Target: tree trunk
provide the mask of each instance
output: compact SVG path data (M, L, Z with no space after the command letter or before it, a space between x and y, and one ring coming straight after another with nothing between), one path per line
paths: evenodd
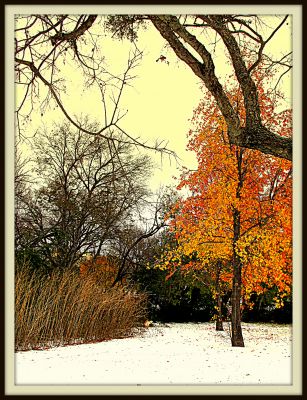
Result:
M220 285L220 273L222 268L222 264L219 260L216 264L216 280L215 284L216 288L216 304L218 313L217 315L216 326L216 330L219 331L223 331L222 311L222 301Z
M241 326L241 311L240 307L241 297L241 273L242 265L241 258L237 251L237 244L240 238L241 232L241 215L239 210L235 207L233 209L233 274L232 291L231 304L232 308L231 315L231 326L232 334L231 336L232 346L240 347L244 347L244 344ZM243 166L243 157L244 149L237 149L236 153L238 172L238 182L236 194L237 199L240 199L241 195L241 190L243 186L245 172Z
M217 331L221 331L225 330L223 328L222 311L222 299L220 295L220 293L218 293L217 296L217 303L218 313L216 323L216 329Z
M231 336L232 346L240 347L244 347L244 342L242 333L241 322L241 312L240 308L241 292L241 265L234 265L234 273L232 289L232 294L231 303L232 307L231 320L231 326L232 334Z
M240 257L237 253L236 248L236 244L240 236L240 213L237 209L233 209L233 226L234 230L233 251L233 275L232 290L231 305L232 307L231 316L232 338L231 336L232 346L244 347L244 344L241 326L241 312L240 308L241 292L241 271L242 267Z

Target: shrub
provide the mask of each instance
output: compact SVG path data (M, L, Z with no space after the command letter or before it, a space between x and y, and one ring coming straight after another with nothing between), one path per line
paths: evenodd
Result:
M135 283L138 284L141 290L148 294L149 303L148 308L149 318L156 321L167 322L186 322L190 321L197 322L203 322L210 321L215 312L215 302L209 289L200 281L193 279L192 275L184 275L177 271L170 279L166 280L167 271L162 271L154 268L146 269L145 267L139 269L133 276Z
M15 279L15 350L23 350L68 344L81 343L131 336L143 330L143 321L147 318L146 311L147 296L143 294L138 293L123 287L117 287L106 289L93 279L86 279L80 276L79 272L74 270L64 271L55 270L49 275L36 271L32 272L25 266L16 272Z
M251 299L254 304L252 309L247 308L247 307L243 309L242 317L242 321L247 322L264 322L287 323L292 323L292 296L287 296L283 298L283 303L284 303L282 307L276 307L274 299L278 293L278 289L274 287L261 294L252 294Z

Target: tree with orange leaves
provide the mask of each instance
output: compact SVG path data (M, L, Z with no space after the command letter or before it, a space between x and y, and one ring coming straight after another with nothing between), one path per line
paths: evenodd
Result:
M114 257L101 255L101 256L94 257L90 256L81 261L79 269L80 275L87 279L92 279L107 288L111 287L117 275L120 262L120 260Z
M231 290L231 329L233 346L244 346L241 324L241 311L243 302L248 303L252 293L263 293L270 288L276 286L280 296L275 298L277 306L282 304L282 298L291 292L292 248L292 166L290 161L273 157L259 152L241 148L230 144L226 133L227 126L211 96L208 93L194 113L193 121L195 129L190 131L188 149L197 153L198 168L194 171L184 171L177 189L188 189L188 196L176 202L170 212L170 230L176 235L177 247L166 252L158 263L162 269L170 269L169 278L175 270L189 270L202 269L211 278L206 280L216 292L217 298L221 297L218 289L221 283ZM276 97L271 96L263 89L265 85L265 76L259 72L255 74L263 123L280 135L291 137L291 111L278 113ZM234 89L227 95L243 123L245 118L242 95L239 89Z

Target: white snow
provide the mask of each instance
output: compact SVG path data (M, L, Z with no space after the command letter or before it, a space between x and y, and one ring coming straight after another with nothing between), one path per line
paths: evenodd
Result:
M227 323L224 324L224 331L216 332L214 323L172 323L167 325L159 324L147 329L142 336L108 341L92 344L85 344L52 348L45 350L17 352L15 356L15 385L163 385L167 384L176 385L292 385L292 325L255 324L249 323L242 324L245 347L232 347Z

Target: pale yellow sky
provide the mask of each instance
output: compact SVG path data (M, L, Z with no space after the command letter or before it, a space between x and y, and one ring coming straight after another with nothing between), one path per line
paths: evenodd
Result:
M179 62L172 52L163 48L164 42L154 28L149 28L141 34L138 43L139 49L144 51L144 55L139 64L131 73L137 77L125 88L119 108L128 112L120 122L120 126L132 136L152 146L157 141L162 141L182 159L182 163L191 167L195 166L195 155L186 151L187 140L186 135L190 126L189 120L192 116L193 110L198 104L202 95L199 81L185 64ZM89 114L103 125L104 117L100 94L96 87L84 92L81 77L72 63L72 68L66 70L67 96L62 94L63 102L70 114ZM133 50L133 45L127 41L105 39L101 42L109 70L115 74L123 72L127 64L129 50ZM150 182L151 189L157 190L160 185L166 185L173 182L172 175L179 175L178 165L174 159L164 155L161 162L161 155L151 151L147 151L158 165ZM43 123L49 124L65 117L56 109L47 111L42 118L39 112L32 115L33 123L28 125L28 131L31 135L33 131ZM168 56L169 64L155 61L162 53ZM112 115L112 108L109 104L108 113Z

